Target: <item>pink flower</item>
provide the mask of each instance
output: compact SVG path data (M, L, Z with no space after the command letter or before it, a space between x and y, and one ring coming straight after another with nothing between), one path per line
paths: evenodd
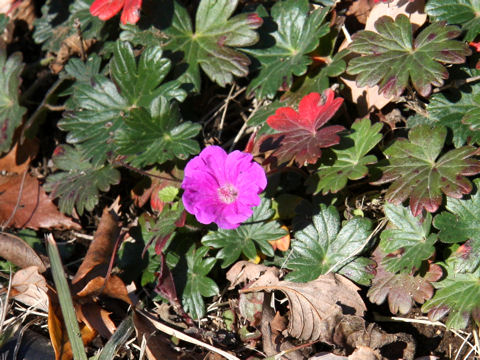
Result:
M121 22L124 24L130 23L131 24L136 24L140 17L140 9L142 4L142 0L95 0L90 7L90 13L94 16L98 16L101 20L106 21L114 16L123 9L121 17Z
M252 161L253 155L237 151L227 154L220 146L207 146L202 152L187 163L184 174L184 179L181 187L185 190L182 199L186 210L195 216L200 223L207 224L214 222L222 229L234 229L253 214L253 207L258 206L262 199L257 195L264 190L267 184L265 172L260 165Z

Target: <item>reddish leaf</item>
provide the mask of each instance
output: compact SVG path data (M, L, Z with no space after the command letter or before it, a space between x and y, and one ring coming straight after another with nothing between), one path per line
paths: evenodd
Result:
M403 273L397 274L387 271L382 264L382 260L385 255L378 247L373 254L373 258L378 264L375 277L372 281L372 285L367 294L369 299L372 303L381 304L388 298L389 310L394 314L398 313L403 314L409 313L415 302L422 304L433 296L434 289L431 283L439 280L442 276L442 270L437 264L431 264L426 274L422 276L419 274L415 275L407 273Z
M114 16L123 8L124 4L124 0L95 0L90 7L90 13L94 16L98 16L101 20L106 21Z
M71 229L79 230L80 226L64 215L59 212L57 208L46 194L36 178L24 173L25 174L0 175L0 224L6 227L12 227L19 228L28 227L36 230L40 228ZM19 196L20 189L22 190Z
M267 120L268 125L279 132L272 135L267 135L261 138L259 147L261 152L265 152L273 150L270 161L275 158L279 164L294 159L300 167L306 163L315 163L321 155L321 148L325 148L338 144L340 139L337 133L345 128L337 125L321 128L336 112L343 102L342 98L334 98L334 92L329 89L322 96L318 93L311 93L305 96L300 102L298 112L290 107L282 107L278 109L274 115L270 116Z
M124 24L131 23L129 24L134 24L139 21L140 15L140 9L142 4L142 0L95 0L90 7L90 13L94 16L98 16L102 20L107 20L111 18L117 14L123 7L121 18L121 22Z
M122 24L136 24L138 21L140 17L140 9L142 4L142 0L125 0L125 3L123 11L121 16L121 20Z
M133 301L129 298L128 291L125 285L121 279L117 275L112 275L107 278L100 276L98 276L88 282L84 288L77 292L77 296L84 297L91 295L97 296L101 294L114 298L121 300L133 306Z
M38 151L39 146L38 141L26 139L24 143L20 145L16 142L15 146L10 150L11 151L0 159L0 171L4 171L8 173L15 173L19 174L23 173L28 170L29 165L31 160L35 157Z
M48 330L55 353L55 360L69 360L73 359L73 355L61 311L56 295L50 294L49 295L48 329ZM84 324L80 324L80 334L84 345L90 343L97 334L95 330Z
M90 246L84 259L72 281L73 285L82 279L98 265L106 264L109 263L114 247L116 241L120 230L118 224L118 219L115 210L107 208L105 208L102 215L99 225L95 234L94 239Z
M165 258L163 254L160 254L161 259L161 263L160 270L157 274L157 284L155 287L155 291L168 300L171 304L181 308L181 305L179 301L177 296L176 289L173 277L171 272L165 262Z

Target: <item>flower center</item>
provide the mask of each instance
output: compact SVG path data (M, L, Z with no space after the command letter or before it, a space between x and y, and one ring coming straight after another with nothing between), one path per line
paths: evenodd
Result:
M229 204L233 203L236 199L238 195L238 191L234 185L227 183L219 188L218 188L217 192L219 199L222 203Z

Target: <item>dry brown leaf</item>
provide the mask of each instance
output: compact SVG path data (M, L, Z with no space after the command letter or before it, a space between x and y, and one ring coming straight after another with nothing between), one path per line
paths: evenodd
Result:
M372 349L366 346L362 346L358 348L348 357L348 360L380 360L381 356L378 354Z
M114 322L110 318L111 313L102 308L98 305L94 303L85 303L87 304L77 305L75 308L78 317L80 321L86 324L91 328L96 330L103 338L109 339L116 329Z
M60 307L56 295L50 294L49 299L48 328L50 337L55 353L55 360L73 360L73 355L70 342L69 342ZM80 331L83 344L89 344L97 334L95 330L84 324L80 324Z
M114 298L121 300L131 305L134 305L128 294L127 288L121 279L117 275L113 275L108 278L106 282L104 276L98 276L88 282L85 287L75 294L80 297L85 297L93 295L97 296L101 294Z
M357 20L359 23L364 24L366 23L368 16L375 3L374 2L373 0L356 0L355 2L354 0L346 13L347 16L354 16Z
M407 0L393 0L395 1L380 2L375 5L371 11L366 22L365 30L375 31L374 24L381 16L389 16L395 19L398 15L403 14L409 17L410 22L414 25L414 31L420 27L425 23L427 16L424 10L425 0L415 0L411 1Z
M171 342L162 334L157 332L155 327L147 317L139 315L136 311L133 314L133 319L137 340L140 346L142 340L145 336L146 342L146 353L149 360L153 360L176 359L180 357L180 354L174 351L171 346Z
M81 42L81 40L78 34L73 34L65 39L62 43L55 60L50 67L54 74L58 74L63 68L65 63L74 55L82 57L87 53L91 46L92 46L96 43L96 39L86 39Z
M425 22L427 17L424 11L424 0L416 0L412 1L402 0L393 0L395 1L381 2L377 3L370 12L366 21L365 30L375 31L374 24L381 16L389 16L395 18L400 14L404 14L409 17L412 24L417 28L422 26ZM394 97L387 98L378 93L378 86L370 87L358 87L355 80L351 77L341 77L341 80L350 88L352 101L356 103L361 116L367 114L373 106L380 110L394 99ZM344 42L340 47L339 51L347 47L349 43Z
M333 343L333 332L337 323L342 317L344 313L362 316L366 310L365 304L357 292L359 288L349 280L340 275L328 274L306 283L297 283L275 280L270 277L261 277L248 288L240 291L241 293L263 291L270 292L276 290L282 291L289 301L290 312L287 332L291 336L301 340L312 341L319 340L328 343Z
M108 264L111 258L115 243L119 234L120 230L118 223L118 205L114 205L113 209L105 208L104 210L92 243L90 244L84 260L80 266L76 274L72 280L73 285L85 277L87 273L91 272L97 265Z
M15 273L12 279L10 296L26 305L43 311L48 313L48 307L47 284L45 278L40 274L37 266L30 266L20 270Z
M271 278L273 281L279 277L280 271L275 267L268 267L264 265L260 264L256 264L246 261L239 261L233 265L227 273L226 276L227 280L232 284L228 289L232 289L236 286L240 284L246 284L256 280L262 276L264 279Z
M6 155L0 158L0 171L8 173L14 173L21 174L28 170L29 165L31 161L36 155L38 151L39 145L37 140L32 140L26 139L23 144L19 145L18 142L15 145Z
M47 195L39 183L37 179L28 174L24 173L20 174L0 175L0 224L6 227L25 228L25 227L37 230L40 228L51 229L74 229L79 230L81 227L70 219L58 211L57 207ZM19 195L21 187L22 189L20 196Z
M4 258L20 268L26 268L32 266L38 267L37 268L40 273L45 273L46 267L39 255L31 248L29 244L19 237L8 233L0 232L0 257Z

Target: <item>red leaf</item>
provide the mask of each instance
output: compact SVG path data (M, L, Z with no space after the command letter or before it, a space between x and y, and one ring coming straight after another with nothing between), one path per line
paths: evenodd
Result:
M140 17L140 9L142 4L142 0L125 0L125 5L121 16L121 20L122 24L136 24L138 21Z
M117 14L122 8L124 6L125 0L95 0L90 7L90 12L93 16L97 16L104 21L108 20Z
M266 135L260 139L260 151L265 152L273 150L270 157L275 159L279 163L287 162L294 159L300 167L306 163L315 163L321 155L321 148L325 148L339 143L340 139L337 133L345 128L338 125L330 126L320 129L336 112L343 102L342 98L334 98L334 92L328 88L322 96L318 93L311 93L305 96L300 102L298 112L290 107L284 107L277 109L276 113L267 119L268 125L274 129L281 132L271 135Z

